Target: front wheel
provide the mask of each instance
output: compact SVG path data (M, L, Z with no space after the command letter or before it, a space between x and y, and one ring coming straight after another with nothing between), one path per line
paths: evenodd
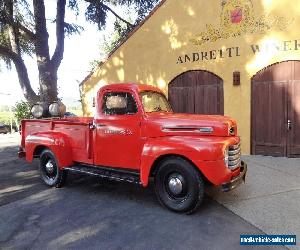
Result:
M54 154L51 150L46 149L41 153L40 158L40 167L39 165L40 174L42 181L47 185L51 187L61 187L65 182L67 175L66 171L62 170L59 169L56 158Z
M155 176L155 189L158 199L162 205L173 211L180 213L185 213L190 214L194 212L198 208L201 203L203 199L204 193L204 184L200 174L194 167L191 163L184 159L179 157L170 157L161 163Z

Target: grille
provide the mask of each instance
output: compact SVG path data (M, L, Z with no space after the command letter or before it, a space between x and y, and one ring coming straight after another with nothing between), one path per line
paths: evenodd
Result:
M231 170L235 170L236 168L240 167L241 163L241 148L240 144L235 144L237 145L233 145L229 146L228 154L229 156L228 161L228 165Z

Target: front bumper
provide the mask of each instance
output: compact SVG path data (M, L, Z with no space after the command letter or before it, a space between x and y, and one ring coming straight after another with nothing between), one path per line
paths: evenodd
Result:
M241 163L241 167L240 174L229 182L225 183L224 182L221 186L223 192L227 192L237 187L241 182L245 182L246 175L247 171L247 165L246 163L242 161Z

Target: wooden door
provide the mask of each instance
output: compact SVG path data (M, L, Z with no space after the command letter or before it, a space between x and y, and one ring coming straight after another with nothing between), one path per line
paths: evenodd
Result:
M224 103L223 84L223 80L217 76L212 73L205 71L197 70L199 71L189 71L182 74L176 77L169 85L169 100L175 113L183 113L208 114L224 115Z
M290 98L289 103L289 111L290 127L289 140L288 153L290 157L300 157L300 61L294 61L294 63L292 69L293 77L289 87L289 94Z
M253 87L252 94L252 153L259 155L282 156L286 155L287 142L285 122L287 119L287 105L286 86L287 82L283 81L279 81L275 82L254 82L252 86Z
M195 111L195 94L193 90L193 88L187 87L172 87L174 88L169 88L169 99L172 106L173 111L177 113L188 113L193 114Z
M252 124L251 128L252 154L268 155L273 156L277 156L300 157L300 61L289 61L275 64L257 73L252 79Z

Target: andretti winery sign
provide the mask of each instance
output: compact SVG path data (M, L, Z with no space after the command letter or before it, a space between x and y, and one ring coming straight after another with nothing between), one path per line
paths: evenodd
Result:
M202 51L186 54L179 56L177 60L177 64L182 64L190 62L208 61L213 60L227 58L237 57L241 56L243 52L240 47L234 47L224 48L226 47L219 49L215 49L207 51ZM263 44L254 44L249 46L249 49L255 54L262 53L260 52L271 54L275 54L279 52L283 52L295 50L295 51L300 50L300 39L295 40L290 40L278 42L271 42Z
M257 33L262 34L266 33L270 30L276 30L283 31L294 22L293 18L287 18L279 16L274 16L265 14L260 16L255 16L253 4L251 0L221 0L221 12L219 16L219 25L206 24L206 29L191 37L190 37L189 41L194 45L200 46L208 43L212 43L222 39L233 38L248 34L253 34ZM195 52L195 53L183 55L178 57L177 63L184 63L192 61L214 60L218 58L237 57L241 55L240 47L231 47L229 48L225 48L208 51ZM255 54L262 49L267 50L272 48L279 51L295 50L299 50L299 40L293 41L283 41L282 44L270 44L261 48L263 46L257 45L251 45L251 48Z

